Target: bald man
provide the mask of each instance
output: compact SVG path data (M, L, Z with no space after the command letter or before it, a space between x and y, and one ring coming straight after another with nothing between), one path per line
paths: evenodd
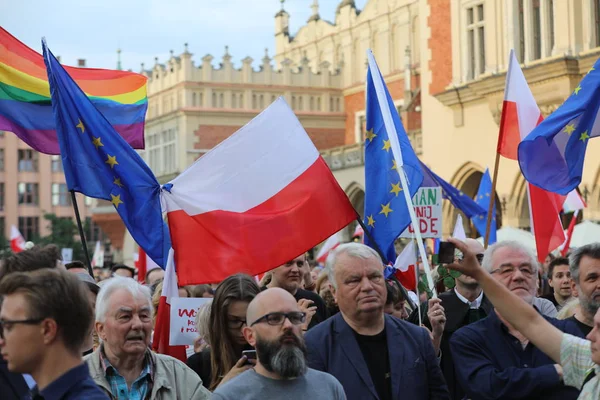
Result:
M249 344L256 348L257 362L255 367L246 371L219 387L213 394L212 399L234 399L239 400L262 399L309 399L313 400L346 399L342 386L334 377L326 373L307 368L306 357L306 348L302 334L302 325L305 321L306 315L301 312L295 299L289 292L280 288L271 288L262 292L252 300L248 307L246 318L248 325L243 328L243 334Z
M441 359L440 365L450 392L452 399L461 400L465 394L461 388L456 375L452 356L450 352L449 342L453 333L462 327L485 317L492 311L493 307L484 295L480 286L476 280L466 275L462 275L455 279L455 289L439 294L439 300L430 300L428 304L424 302L421 306L422 313L424 317L423 322L435 335L436 327L439 319L444 318L445 322L439 346ZM471 252L475 254L480 263L483 258L484 246L475 239L466 239L465 243ZM418 315L416 309L411 315L409 320L418 325ZM462 256L456 258L457 263L462 261Z

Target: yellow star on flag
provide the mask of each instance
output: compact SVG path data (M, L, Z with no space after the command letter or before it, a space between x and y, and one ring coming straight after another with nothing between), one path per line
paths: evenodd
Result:
M368 220L367 225L373 228L374 228L375 223L374 219L372 215L371 215L367 217Z
M575 125L573 124L569 124L565 126L564 130L567 135L571 135L574 130L575 132Z
M109 164L111 168L114 168L114 165L118 165L118 163L116 159L116 156L113 156L107 155L108 158L106 162L105 160L105 163Z
M574 93L576 95L578 95L579 91L582 89L580 85L579 85L575 88Z
M96 148L97 149L102 146L104 146L102 142L101 141L101 137L93 137L93 143Z
M115 176L113 183L113 184L117 185L117 186L122 188L124 186L121 182L120 178L116 178Z
M120 204L123 204L123 202L120 197L120 194L116 196L115 197L112 193L111 196L111 202L117 209Z
M593 67L592 66L588 72L588 74L592 72L593 71L595 71L595 68Z
M580 140L584 142L591 137L588 135L588 131L587 130L585 131L581 134L579 141Z
M380 214L384 214L386 217L387 218L389 213L393 212L393 211L390 207L390 203L388 202L387 204L383 205L383 204L381 205L382 209L380 212Z
M84 133L85 132L85 128L81 120L79 118L78 121L78 125L76 125L76 127L81 129L81 133Z
M365 135L367 140L369 140L369 143L371 143L376 136L378 135L374 134L373 129L371 129L367 131Z
M393 183L391 184L392 188L390 192L390 193L394 193L396 196L396 198L401 190L402 192L402 188L400 186L400 182L396 184Z
M487 197L491 196L490 195L490 193L488 192L484 195Z
M393 170L397 170L397 164L395 158L393 161L393 165L391 169Z
M391 147L390 140L384 140L384 145L383 150L388 151Z

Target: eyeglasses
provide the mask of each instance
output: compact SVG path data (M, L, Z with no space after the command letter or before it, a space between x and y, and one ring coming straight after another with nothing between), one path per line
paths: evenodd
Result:
M244 319L232 318L228 318L228 319L227 323L229 328L234 329L238 329L242 327L243 325L247 325L247 321Z
M475 255L477 260L478 260L479 264L481 264L484 257L484 254L480 253ZM458 261L459 263L463 261L464 257L462 256L458 258Z
M10 330L14 324L24 324L33 325L38 324L44 320L46 318L39 318L35 319L15 320L6 320L0 319L0 339L4 340L4 329Z
M523 275L528 278L532 277L534 273L532 267L527 265L524 265L517 268L513 266L504 266L497 269L491 271L490 273L493 274L498 273L503 277L507 277L512 275L518 269L521 273Z
M287 313L279 312L274 312L265 315L259 318L249 326L253 326L258 323L266 321L270 325L275 326L283 324L286 318L290 320L291 323L295 325L299 325L305 322L306 318L306 313L302 312L291 312Z

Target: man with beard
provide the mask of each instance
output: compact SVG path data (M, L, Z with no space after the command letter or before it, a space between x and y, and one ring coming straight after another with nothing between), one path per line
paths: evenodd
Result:
M577 323L585 337L590 333L594 326L594 317L600 307L600 243L595 243L580 247L573 251L570 257L570 268L571 276L576 286L580 305L579 310L569 319Z
M148 348L153 322L153 309L149 288L130 278L114 276L100 290L96 305L96 321L95 326L102 343L96 351L85 357L92 379L113 399L177 400L181 399L200 400L209 398L210 392L204 388L198 375L181 361L169 356L154 353Z
M314 292L307 290L301 288L301 284L304 278L304 272L307 267L306 255L302 254L283 265L271 271L272 279L268 286L268 288L281 288L287 291L305 308L310 308L314 315L308 318L310 320L306 329L310 329L327 318L328 314L326 306L322 298ZM263 290L267 288L263 287Z
M476 280L466 275L462 275L455 279L456 285L454 289L440 294L439 298L446 321L440 343L441 357L440 364L452 398L458 400L463 399L465 394L458 381L450 348L450 340L453 334L459 329L486 317L493 310L493 306L485 296L481 288ZM436 329L431 326L439 317L434 310L429 310L425 301L421 306L423 318L423 324L435 333ZM483 258L484 246L475 239L466 239L465 244L471 252L475 254L480 263ZM415 309L410 317L409 321L418 325L418 310ZM462 262L462 257L456 260ZM433 299L431 303L437 303ZM431 321L428 315L432 316Z
M327 259L328 271L340 312L306 333L309 367L332 374L340 381L349 399L363 400L432 399L441 400L450 398L430 337L427 331L408 322L400 320L384 313L387 294L382 260L376 251L361 243L346 243L334 249Z
M308 368L306 361L306 350L301 327L306 317L290 293L280 288L272 288L262 292L252 300L248 307L246 318L248 325L243 328L243 333L248 343L256 348L257 362L255 367L244 372L218 388L212 395L212 399L251 400L249 399L334 400L345 399L343 388L335 378L328 374Z
M485 318L462 328L455 332L450 340L450 348L459 382L467 397L474 400L483 399L516 399L573 400L577 398L579 392L574 388L565 386L562 381L562 368L529 341L523 334L507 321L507 317L496 310ZM539 265L534 255L525 247L517 241L502 241L490 246L485 252L481 265L493 278L531 306L537 290L536 279ZM570 321L547 318L549 322L561 331L582 337L582 335L576 324ZM464 254L473 254L461 245Z

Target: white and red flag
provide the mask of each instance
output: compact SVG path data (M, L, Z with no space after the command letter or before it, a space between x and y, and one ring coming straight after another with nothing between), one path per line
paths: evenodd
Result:
M506 79L505 93L500 125L500 129L497 152L504 157L517 160L517 149L519 144L544 118L533 96L518 62L512 49L509 58L509 66ZM560 216L564 201L564 197L555 193L548 192L536 186L527 183L531 224L531 230L535 237L538 260L543 261L547 255L564 243L565 237Z
M395 273L394 274L400 282L407 290L414 291L416 290L417 284L416 272L417 260L416 249L414 240L411 240L404 248L397 258L394 264Z
M10 244L11 248L14 253L18 253L24 250L25 250L25 241L22 235L16 226L12 225L11 227Z
M91 260L92 267L103 267L104 263L104 250L100 241L97 241L95 245L95 249L93 254L92 261Z
M182 345L174 346L170 346L170 318L171 314L170 309L171 299L174 297L179 297L178 292L178 284L173 253L173 248L169 252L163 285L156 318L155 328L153 336L152 349L161 354L165 354L176 358L184 362L187 360L186 351L186 347Z
M219 282L231 274L242 272L253 276L279 266L310 249L350 223L357 215L350 202L293 112L283 99L279 98L245 126L203 156L176 178L164 186L162 194L164 208L167 213L179 281L181 285Z
M341 244L341 232L337 232L329 237L321 247L318 252L316 259L319 263L324 264L329 253Z
M145 252L142 248L138 246L138 253L135 257L135 266L138 271L138 281L143 284L145 281L145 277L148 271L157 268L161 267L153 261Z
M567 238L561 247L561 254L564 258L570 249L570 245L572 238L575 226L577 223L577 218L580 210L584 209L586 206L584 199L581 196L576 189L568 194L563 205L563 213L573 213L566 235Z

